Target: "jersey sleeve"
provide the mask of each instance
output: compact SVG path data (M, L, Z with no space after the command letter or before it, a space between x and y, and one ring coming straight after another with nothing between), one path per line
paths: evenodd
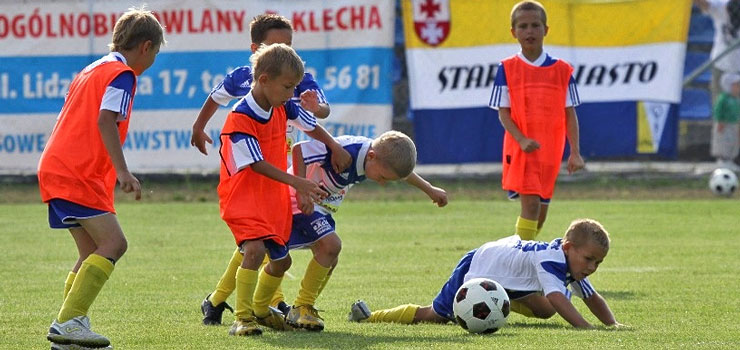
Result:
M100 110L108 110L118 114L116 121L122 121L127 119L130 113L131 100L133 97L133 91L135 83L134 73L130 71L126 71L121 73L108 85L101 101Z
M588 279L584 278L583 280L578 281L574 281L570 283L571 291L572 289L574 295L582 299L588 299L596 293L595 290Z
M234 133L229 136L231 151L232 149L233 167L238 171L254 163L264 160L258 140L254 136L243 133Z
M304 79L299 84L296 89L297 95L296 97L300 98L300 96L303 92L311 90L317 92L318 101L319 103L328 104L328 102L323 91L310 73L304 73Z
M212 90L209 96L217 103L222 106L227 106L232 100L241 98L247 95L251 89L252 78L251 67L247 66L242 66L233 70L225 76L223 80L216 85Z
M309 139L311 140L304 141L297 144L301 147L301 150L304 162L306 165L314 163L323 164L326 162L330 155L326 147L322 142L313 139Z
M543 289L544 296L554 292L559 292L567 296L570 294L566 287L566 282L568 273L568 269L565 257L559 245L555 246L552 245L547 249L537 251L533 259L536 265L537 277Z
M499 64L498 70L497 71L491 96L489 100L489 107L497 110L501 107L508 108L510 107L510 102L509 91L506 78L503 64Z
M569 81L568 88L566 95L566 102L565 107L575 107L581 104L579 96L575 79L571 76Z
M305 132L312 131L315 129L317 121L314 115L304 109L297 103L291 100L285 103L285 110L289 125L292 125Z

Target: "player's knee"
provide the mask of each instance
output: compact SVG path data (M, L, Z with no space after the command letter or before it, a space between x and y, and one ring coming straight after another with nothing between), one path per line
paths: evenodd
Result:
M329 260L333 261L337 259L340 253L342 248L342 243L337 234L332 234L319 241L318 253Z
M289 270L292 264L292 259L290 255L287 255L286 257L276 260L271 260L268 266L270 267L269 271L272 275L277 276L282 276L285 272Z

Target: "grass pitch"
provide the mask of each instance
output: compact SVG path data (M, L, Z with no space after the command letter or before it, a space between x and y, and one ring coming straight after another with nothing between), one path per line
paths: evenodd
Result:
M576 331L557 315L548 320L533 320L512 313L507 327L490 336L471 335L455 325L354 324L346 321L347 310L354 299L364 298L372 309L393 307L403 303L429 304L463 254L485 242L510 234L520 206L515 201L452 198L447 208L437 208L417 195L414 200L387 201L374 199L352 201L352 194L335 217L344 246L337 269L317 303L327 325L322 333L266 331L262 337L240 338L227 336L228 326L208 327L201 325L200 301L214 288L234 249L233 238L219 217L216 202L123 202L118 205L119 219L129 240L129 248L90 311L94 330L109 337L116 349L477 349L735 349L740 348L740 292L737 286L740 274L739 201L712 199L688 200L554 200L544 229L538 238L548 240L559 237L573 218L588 217L600 220L612 235L612 248L598 271L589 279L606 299L619 321L632 327L622 330ZM0 204L0 240L3 252L0 261L0 349L49 349L45 334L61 303L64 278L76 259L76 249L67 231L48 229L45 204ZM282 285L289 301L293 300L310 255L308 251L293 251L293 267ZM591 323L599 323L579 299L573 302ZM226 311L225 324L233 319Z

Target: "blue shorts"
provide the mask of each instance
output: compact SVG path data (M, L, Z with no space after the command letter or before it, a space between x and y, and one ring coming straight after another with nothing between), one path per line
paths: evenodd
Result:
M336 225L331 215L316 211L310 215L300 214L294 214L293 217L291 235L288 244L288 249L297 249L306 247L311 245L325 236L335 232Z
M453 304L455 297L457 291L464 282L464 276L468 273L473 256L477 249L475 249L464 255L453 271L450 277L433 301L432 305L434 312L440 316L455 322L453 308ZM505 289L510 299L513 300L521 298L536 292L537 291L514 291Z
M510 200L514 200L520 197L520 194L517 192L509 190L508 193L508 197ZM550 204L551 198L547 198L547 199L540 197L540 203L546 205Z
M80 227L82 226L78 222L79 219L88 219L110 213L108 212L83 206L63 199L51 199L48 203L48 217L50 228L61 229Z
M288 250L287 246L282 245L278 243L271 239L264 239L262 241L266 249L267 254L271 260L279 260L285 258L288 254ZM244 250L240 244L239 249L240 253L244 254ZM242 244L247 241L243 241Z

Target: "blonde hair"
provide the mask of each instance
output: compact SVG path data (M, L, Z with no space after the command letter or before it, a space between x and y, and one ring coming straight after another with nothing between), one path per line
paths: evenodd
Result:
M540 12L543 25L547 26L547 17L545 9L543 5L537 1L531 0L524 0L526 1L521 1L513 6L511 13L511 27L514 28L515 26L515 16L518 11L529 10L535 10Z
M372 141L372 147L377 156L378 160L387 166L397 175L401 178L404 178L411 174L415 167L417 154L414 142L406 135L401 132L392 130L382 134Z
M295 51L289 45L281 44L261 45L259 49L250 56L250 62L252 67L254 80L253 83L257 81L259 76L266 74L271 80L283 74L294 74L297 79L304 76L304 63Z
M108 46L111 51L115 51L130 50L136 48L141 42L151 41L155 48L167 43L164 37L164 29L155 16L152 11L146 10L143 5L141 8L131 8L118 19L113 30L111 42Z
M608 251L610 243L609 235L605 228L597 221L592 219L577 219L572 221L564 236L564 241L570 241L575 246L581 246L589 242L592 242L598 245L606 251Z

